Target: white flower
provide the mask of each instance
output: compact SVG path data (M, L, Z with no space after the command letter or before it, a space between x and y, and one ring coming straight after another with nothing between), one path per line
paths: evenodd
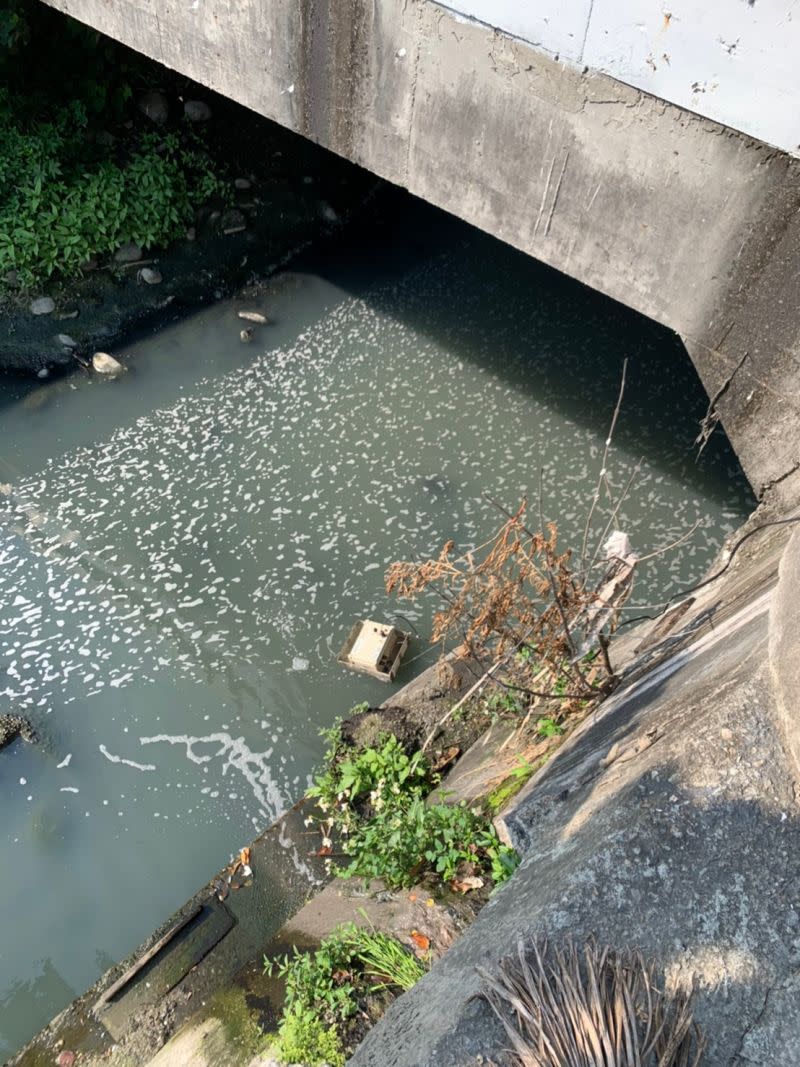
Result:
M304 826L307 827L313 825L314 821L313 817L308 816L310 817L305 818L304 821Z
M332 841L328 836L323 836L322 843L322 848L332 848Z

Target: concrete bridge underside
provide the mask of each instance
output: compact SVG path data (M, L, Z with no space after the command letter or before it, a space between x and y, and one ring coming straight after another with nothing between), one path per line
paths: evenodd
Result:
M774 487L792 496L800 461L800 316L798 309L800 261L800 161L759 141L586 68L565 63L527 43L427 0L47 0L52 6L336 152L679 332L757 493Z

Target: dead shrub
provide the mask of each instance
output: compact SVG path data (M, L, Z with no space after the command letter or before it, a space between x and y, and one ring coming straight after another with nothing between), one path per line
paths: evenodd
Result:
M653 968L638 952L618 952L589 940L580 950L571 941L561 950L551 950L546 942L540 945L519 940L517 953L501 961L495 973L478 968L485 985L481 993L503 1025L510 1042L509 1057L515 1067L699 1067L705 1050L705 1040L693 1018L692 995L680 991L668 996L654 983Z

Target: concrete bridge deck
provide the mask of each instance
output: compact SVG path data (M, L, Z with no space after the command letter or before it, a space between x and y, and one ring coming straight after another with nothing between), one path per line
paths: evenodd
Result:
M57 8L357 163L679 332L757 493L787 480L798 467L798 274L800 162L785 150L796 134L791 99L796 66L787 61L797 29L778 1L747 16L732 54L744 63L713 79L713 33L692 7L664 16L648 1L639 10L639 23L614 4L598 30L597 13L565 25L575 14L534 12L503 2L491 8L511 29L496 29L429 0L113 0L46 0ZM669 65L702 71L715 92L686 94L673 77L651 71L638 46L619 50L633 30L658 44L664 21L681 29ZM586 59L679 101L675 105L587 65ZM713 120L716 113L779 143L778 149ZM490 18L483 0L458 0L464 11ZM705 107L712 119L688 110L685 104ZM535 46L513 33L539 40Z

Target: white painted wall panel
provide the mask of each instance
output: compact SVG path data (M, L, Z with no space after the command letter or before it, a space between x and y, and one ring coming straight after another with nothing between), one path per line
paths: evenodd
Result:
M444 5L461 14L505 31L564 59L579 63L592 4L591 0L452 0L448 0Z
M800 144L800 5L786 0L708 0L702 3L692 0L595 0L582 59L584 64L634 86L794 153Z
M461 14L499 28L569 62L589 67L797 155L800 151L800 0L560 0L454 0L446 5Z

